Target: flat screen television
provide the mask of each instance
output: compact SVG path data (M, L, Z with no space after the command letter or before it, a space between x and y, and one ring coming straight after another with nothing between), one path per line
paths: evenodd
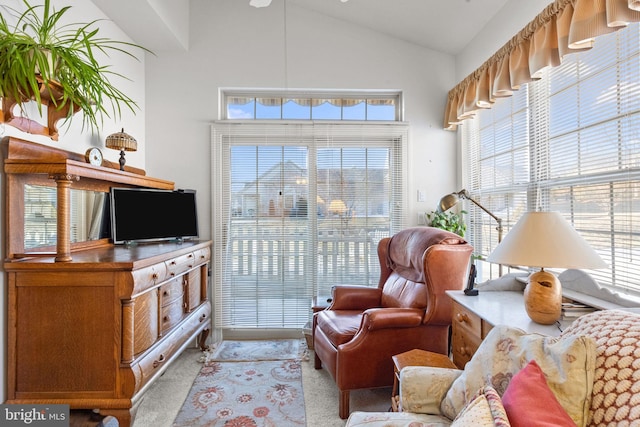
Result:
M198 237L198 228L195 190L162 190L135 188L121 188L111 187L110 194L111 236L114 244L168 240L180 241Z

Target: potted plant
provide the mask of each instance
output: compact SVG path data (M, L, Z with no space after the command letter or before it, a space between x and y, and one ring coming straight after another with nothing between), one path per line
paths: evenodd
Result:
M464 210L461 210L459 214L454 212L449 211L441 212L436 210L426 214L426 219L429 226L446 230L455 233L463 238L466 231L466 224L463 219L462 215L468 213Z
M99 30L95 25L101 20L95 20L88 23L76 23L64 24L63 19L71 6L62 7L58 11L52 7L50 0L44 0L44 4L32 5L26 0L22 0L26 8L23 12L3 5L16 21L10 25L4 14L0 14L0 97L11 99L20 104L28 100L35 100L41 115L43 104L58 111L66 112L66 119L70 120L77 111L83 111L83 129L87 124L94 133L102 123L104 116L120 117L123 107L135 112L138 104L110 82L109 77L125 77L98 62L96 55L122 53L137 59L128 49L132 48L150 51L133 43L112 40L99 36Z

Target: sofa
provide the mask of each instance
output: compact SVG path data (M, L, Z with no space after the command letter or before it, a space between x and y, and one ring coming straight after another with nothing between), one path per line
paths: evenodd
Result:
M556 338L528 333L504 324L494 327L463 370L423 367L407 367L400 372L400 404L403 412L383 412L377 413L353 412L347 421L347 426L387 427L398 426L416 427L455 426L576 426L583 427L640 426L640 314L632 309L613 309L599 311L579 317Z

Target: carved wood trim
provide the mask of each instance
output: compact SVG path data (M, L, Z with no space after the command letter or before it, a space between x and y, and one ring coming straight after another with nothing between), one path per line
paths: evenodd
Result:
M70 188L107 192L112 186L134 187L174 190L174 182L146 176L143 170L138 169L121 171L118 164L116 168L91 165L84 160L84 154L75 153L11 137L5 137L0 142L4 159L4 171L6 180L5 195L5 232L6 252L9 259L29 256L24 247L24 185L29 184L38 184L42 185L43 181L54 180L57 191L57 206L56 216L57 220L55 260L59 262L67 262L72 260L71 255L72 250L86 248L86 242L70 244ZM109 244L103 238L99 244Z

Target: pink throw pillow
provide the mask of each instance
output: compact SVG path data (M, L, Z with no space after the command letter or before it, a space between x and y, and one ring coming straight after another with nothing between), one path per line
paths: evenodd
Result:
M502 401L510 423L514 427L554 427L565 426L576 427L575 423L561 405L547 384L544 374L535 360L531 360L523 369L513 376L502 397Z

